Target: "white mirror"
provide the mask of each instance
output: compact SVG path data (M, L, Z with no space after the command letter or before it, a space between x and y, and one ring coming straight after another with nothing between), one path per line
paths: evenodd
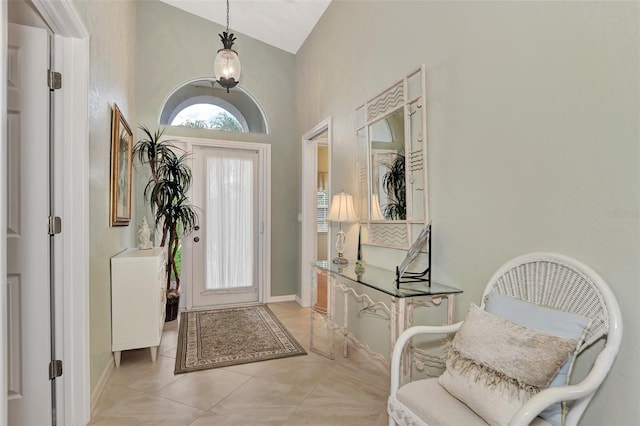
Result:
M356 109L360 190L358 202L361 214L361 222L368 223L365 244L407 248L413 240L412 233L419 232L429 220L426 163L426 109L424 105L424 67L420 67Z

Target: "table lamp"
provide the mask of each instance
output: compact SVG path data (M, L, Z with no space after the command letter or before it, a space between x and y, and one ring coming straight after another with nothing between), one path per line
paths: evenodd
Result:
M337 235L336 245L336 249L338 253L337 257L333 259L333 264L345 265L349 263L347 259L343 257L345 237L342 227L342 222L354 222L359 221L355 211L352 196L344 192L338 194L333 196L330 206L329 212L325 219L328 221L340 223L340 229Z

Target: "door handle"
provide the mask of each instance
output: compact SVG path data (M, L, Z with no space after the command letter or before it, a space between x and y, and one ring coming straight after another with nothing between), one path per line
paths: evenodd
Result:
M194 237L193 241L197 243L197 241L198 243L200 239L198 238L200 237Z

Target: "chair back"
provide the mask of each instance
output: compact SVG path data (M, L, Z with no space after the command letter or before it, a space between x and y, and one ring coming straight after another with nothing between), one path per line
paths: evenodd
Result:
M550 253L530 253L513 259L498 269L489 281L483 295L483 305L486 295L493 292L514 297L528 302L584 316L591 319L584 341L578 349L579 353L604 335L609 335L608 342L619 345L621 329L621 316L617 302L610 288L598 274L586 265L566 256Z

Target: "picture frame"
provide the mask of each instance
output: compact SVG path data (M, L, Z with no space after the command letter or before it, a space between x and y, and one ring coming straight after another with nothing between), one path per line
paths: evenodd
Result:
M110 226L128 226L131 219L131 192L132 170L132 157L133 137L132 130L115 102L112 111L111 163L110 219Z

